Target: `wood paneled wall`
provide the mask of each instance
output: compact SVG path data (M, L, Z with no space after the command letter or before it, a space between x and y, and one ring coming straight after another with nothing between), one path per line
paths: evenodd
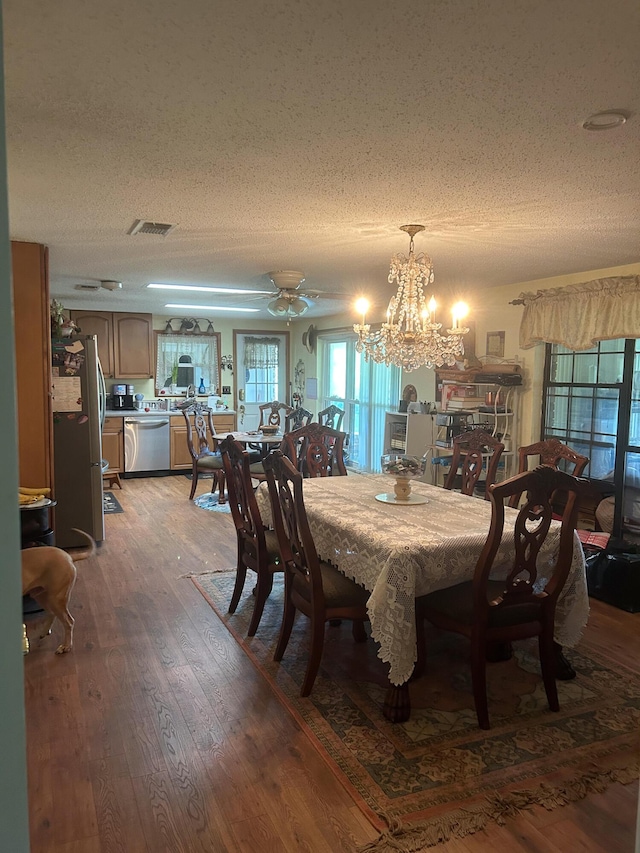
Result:
M48 265L48 248L40 244L11 241L16 367L19 463L19 483L31 487L51 487L53 482L52 465L52 441L51 370L51 344Z

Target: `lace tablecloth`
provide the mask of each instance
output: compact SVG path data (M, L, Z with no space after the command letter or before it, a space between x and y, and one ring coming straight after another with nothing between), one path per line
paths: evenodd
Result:
M410 678L416 659L415 597L470 579L489 530L491 513L491 503L413 480L413 491L427 496L427 504L398 506L377 501L374 495L393 491L393 479L384 475L351 475L304 480L304 499L311 530L320 557L332 563L371 592L368 607L372 636L380 645L378 656L390 665L389 681L399 686ZM578 642L588 617L589 608L583 551L576 534L570 574L556 607L555 640L564 647L572 647ZM502 544L494 563L496 568L503 564L505 575L513 538L513 522L518 512L507 508ZM544 586L544 563L552 559L557 544L559 527L547 537L538 569L540 586ZM257 494L259 508L265 523L270 522L271 515L266 484L261 484Z

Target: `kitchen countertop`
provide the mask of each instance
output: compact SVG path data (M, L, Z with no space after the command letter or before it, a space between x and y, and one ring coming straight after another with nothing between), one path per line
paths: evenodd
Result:
M143 410L122 410L124 409L113 410L107 409L105 412L105 417L156 417L161 416L182 417L182 411L168 411L156 409L152 409L147 412ZM235 415L235 410L227 409L212 410L214 415Z

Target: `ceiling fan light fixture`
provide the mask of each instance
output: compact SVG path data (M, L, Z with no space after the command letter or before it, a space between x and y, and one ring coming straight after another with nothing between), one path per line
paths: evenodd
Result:
M267 304L267 310L274 316L281 318L292 318L301 316L308 310L309 306L305 300L298 296L281 294Z

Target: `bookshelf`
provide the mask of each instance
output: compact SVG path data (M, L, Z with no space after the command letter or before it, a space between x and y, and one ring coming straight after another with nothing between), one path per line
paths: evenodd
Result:
M385 415L385 428L384 453L401 453L422 458L426 453L428 458L436 439L435 432L436 414L391 412L387 411ZM425 474L421 479L426 482L433 482L432 466L428 465Z
M503 385L499 383L482 381L478 381L461 383L444 380L442 386L442 410L436 417L437 422L432 449L433 457L442 461L433 465L433 482L439 485L443 483L448 471L447 461L450 456L454 436L472 426L481 426L489 433L502 441L505 447L500 463L498 480L506 479L516 474L517 420L518 392L521 385Z

